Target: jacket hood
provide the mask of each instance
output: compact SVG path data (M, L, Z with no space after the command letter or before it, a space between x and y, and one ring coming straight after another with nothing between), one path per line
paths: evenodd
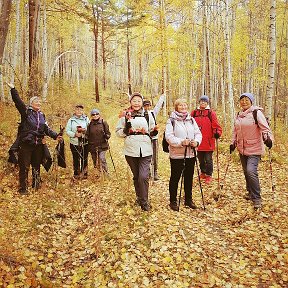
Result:
M74 113L71 117L71 119L76 120L80 120L78 119L83 120L84 120L88 117L84 114L83 114L79 117L77 117Z

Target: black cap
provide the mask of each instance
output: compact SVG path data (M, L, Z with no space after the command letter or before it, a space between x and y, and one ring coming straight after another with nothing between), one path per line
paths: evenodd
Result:
M84 106L82 104L78 104L74 107L78 108L82 108L83 110Z
M151 101L149 100L144 100L143 102L143 106L148 105L150 106L151 105Z

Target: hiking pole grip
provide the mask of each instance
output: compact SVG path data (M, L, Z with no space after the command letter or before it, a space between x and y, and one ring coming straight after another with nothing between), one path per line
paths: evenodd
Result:
M200 176L200 174L198 164L197 155L195 147L193 147L193 150L195 158L195 162L197 171L198 179L200 190L202 200L203 206L204 211L206 209L205 206L204 197L202 187Z

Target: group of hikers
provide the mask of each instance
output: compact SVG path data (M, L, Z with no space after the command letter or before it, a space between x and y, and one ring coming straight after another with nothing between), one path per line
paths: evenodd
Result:
M177 194L180 177L184 184L184 204L187 208L196 209L192 194L192 188L195 163L199 160L201 173L198 177L208 185L212 182L213 166L213 152L215 148L215 142L222 136L222 129L217 119L216 113L209 107L209 97L204 95L199 98L199 106L192 112L188 112L188 105L185 99L177 99L174 104L174 108L167 121L163 140L168 144L171 173L169 182L170 208L175 211L179 211L180 200L177 203ZM149 177L159 181L158 166L158 129L156 118L165 100L165 95L161 95L159 101L153 109L149 100L144 100L140 92L134 92L130 97L130 107L121 112L116 128L116 135L124 139L124 153L126 161L132 172L137 204L142 210L148 211L152 208L148 198L149 184ZM239 98L241 111L236 114L232 138L229 150L230 154L237 148L240 158L246 182L247 194L244 198L251 200L255 209L259 209L262 205L258 172L258 166L261 156L265 151L265 145L271 150L273 142L273 135L261 108L254 105L254 96L250 93L242 93ZM73 179L88 178L88 154L91 153L94 167L102 171L109 178L109 173L105 154L109 147L108 141L111 136L108 123L102 118L99 109L92 109L90 113L91 120L84 113L84 107L81 103L75 106L73 116L67 121L66 132L70 140L70 148L73 158ZM28 108L19 96L13 84L7 83L11 90L12 99L21 116L21 121L18 131L19 148L18 154L20 194L27 194L29 165L32 165L32 187L38 188L36 179L40 174L40 167L43 155L43 140L46 135L60 142L63 141L62 133L57 133L50 129L41 110L41 101L39 97L31 97Z

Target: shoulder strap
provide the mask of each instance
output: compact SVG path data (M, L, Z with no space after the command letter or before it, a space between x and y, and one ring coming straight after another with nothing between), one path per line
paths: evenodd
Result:
M102 121L102 123L104 136L106 136L106 132L103 118Z
M257 113L258 109L257 109L253 110L252 114L253 112L253 117L256 125L258 125Z
M212 124L212 112L210 108L208 111L207 117L209 118L209 119ZM191 113L193 114L190 116L194 117L192 118L199 117L199 115L197 115L197 110L195 110Z
M208 117L210 120L212 124L212 112L210 108L208 111Z
M155 122L155 125L157 125L156 119L153 111L150 111Z

